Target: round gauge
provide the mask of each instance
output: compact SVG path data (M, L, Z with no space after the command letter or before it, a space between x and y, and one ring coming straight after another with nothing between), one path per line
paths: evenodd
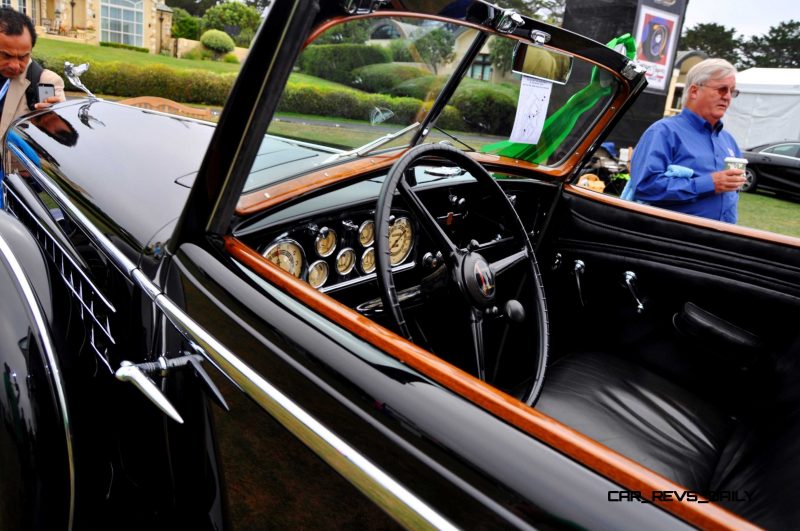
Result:
M360 225L358 234L360 243L363 247L367 247L371 245L374 241L374 222L370 220L366 220Z
M326 257L332 254L336 247L336 232L324 226L319 232L315 240L315 249L318 255L322 257Z
M395 220L389 230L390 262L392 266L402 263L409 255L411 250L413 239L413 231L412 226L408 218L403 217Z
M352 271L356 262L356 255L352 248L346 248L341 250L337 256L336 266L337 272L341 275L346 275Z
M303 250L295 240L285 239L277 242L269 246L263 254L265 258L287 272L296 277L299 278L301 274L304 262Z
M322 260L318 260L309 266L308 277L308 281L311 286L315 288L318 288L325 284L327 280L329 272L328 264Z
M371 273L375 270L376 266L375 257L375 253L374 248L369 248L362 254L361 261L361 268L365 274Z

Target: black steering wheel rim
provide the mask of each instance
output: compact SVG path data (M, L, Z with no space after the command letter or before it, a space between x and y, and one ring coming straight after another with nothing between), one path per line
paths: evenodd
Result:
M521 394L521 400L532 406L541 393L549 350L548 321L544 290L538 265L528 234L508 198L494 179L482 166L462 151L443 144L424 144L411 148L393 165L383 183L376 207L375 220L376 274L384 309L393 319L401 335L413 343L413 338L403 315L393 277L389 236L393 199L398 190L405 194L407 199L432 219L426 208L420 202L415 200L415 195L406 184L401 182L408 169L413 167L420 158L440 158L457 165L474 177L480 185L487 187L508 211L514 237L522 243L530 270L535 308L534 316L538 330L536 345L536 368ZM452 263L463 257L445 257L445 263ZM466 250L453 250L447 252L471 254ZM448 239L442 231L441 238Z

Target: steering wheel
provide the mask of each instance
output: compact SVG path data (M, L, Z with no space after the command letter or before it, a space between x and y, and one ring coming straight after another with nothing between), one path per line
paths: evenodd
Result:
M521 399L529 405L533 405L541 392L548 353L548 324L545 297L538 265L529 237L513 206L499 185L483 167L463 152L443 144L424 144L410 148L392 167L382 186L375 213L377 278L384 307L394 320L402 336L413 342L412 336L404 318L394 280L391 263L390 234L392 204L396 191L402 196L408 208L441 253L447 272L446 278L469 309L471 338L477 377L485 381L485 363L484 328L486 318L504 311L509 317L533 319L538 330L538 340L535 346L536 361L534 374L525 384ZM409 169L417 165L421 158L433 158L444 159L458 166L475 178L479 186L488 191L505 212L512 238L514 252L490 263L476 250L480 245L474 240L465 248L459 248L444 231L434 215L425 207L404 177ZM522 305L515 301L509 301L504 310L498 309L496 298L497 289L496 282L503 282L503 273L512 267L523 262L527 264L529 276L533 284L533 316L526 316Z

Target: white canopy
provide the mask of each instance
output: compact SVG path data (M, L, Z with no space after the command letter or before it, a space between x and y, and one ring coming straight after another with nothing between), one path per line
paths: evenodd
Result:
M741 92L738 98L733 101L723 121L727 130L731 132L742 150L769 142L788 140L800 140L800 69L778 68L753 68L737 73L737 87Z

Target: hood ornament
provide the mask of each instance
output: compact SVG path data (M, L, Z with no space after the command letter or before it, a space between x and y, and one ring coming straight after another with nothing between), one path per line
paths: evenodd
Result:
M64 66L64 71L65 75L72 85L86 93L90 98L96 98L87 87L81 82L80 77L82 75L89 69L89 63L83 63L79 65L73 65L70 61L65 61Z

